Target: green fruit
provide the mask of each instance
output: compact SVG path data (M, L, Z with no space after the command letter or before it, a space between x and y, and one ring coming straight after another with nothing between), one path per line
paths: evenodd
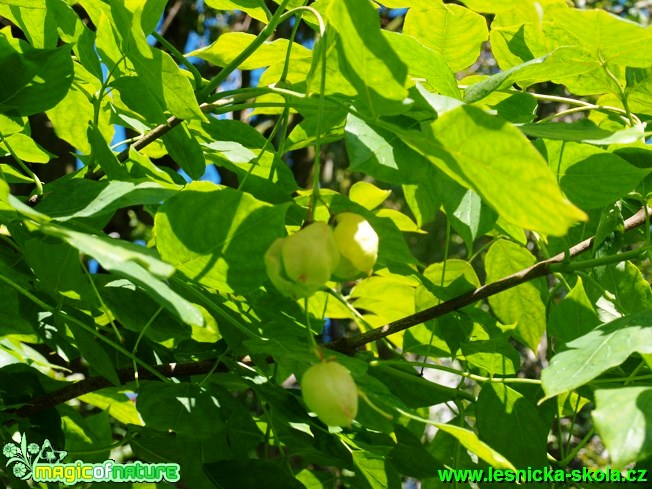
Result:
M345 212L336 216L336 223L333 234L341 257L338 267L334 270L334 275L342 280L352 280L371 273L377 259L379 240L378 236L368 221L358 214Z
M289 237L277 239L270 247L266 253L264 259L268 276L276 288L283 294L294 299L310 296L326 283L337 266L340 258L330 226L322 222L314 222Z
M311 366L304 374L301 381L302 395L307 407L316 414L321 421L330 426L350 426L357 414L358 408L358 398L357 387L349 371L339 363L331 362L324 362Z

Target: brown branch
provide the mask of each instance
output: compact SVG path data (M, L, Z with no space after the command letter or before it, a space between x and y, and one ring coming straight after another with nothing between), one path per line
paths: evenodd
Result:
M138 151L144 148L166 134L185 120L172 115L165 124L160 124L145 134L126 149L117 155L118 162L125 162L129 157L130 148ZM221 106L235 101L241 99L246 100L250 96L245 94L241 97L235 96L225 100L219 100L212 102L205 102L199 105L200 110L205 113L209 112ZM98 180L106 174L102 168L98 168L96 171L86 174L85 178L93 180Z
M28 417L56 406L65 402L81 396L87 393L114 386L110 381L101 376L95 376L76 382L37 398L19 408L5 411L7 413L13 413L20 417ZM215 367L216 360L205 360L192 362L157 365L152 367L166 377L182 377L207 373ZM124 368L116 371L122 385L136 380L136 376L133 368ZM152 373L144 370L138 370L138 380L157 379ZM224 364L218 364L215 372L224 372L229 371Z
M570 249L568 254L562 253L501 279L450 300L364 333L356 337L342 338L328 345L330 349L351 355L359 347L422 323L439 317L539 277L545 276L551 273L550 265L561 264L566 260L578 256L591 248L593 244L593 236L577 244ZM625 222L625 232L638 227L646 222L646 213L644 207ZM648 213L652 211L652 209L648 209Z
M129 158L129 152L132 148L137 151L147 146L164 135L182 122L184 120L173 116L168 119L167 123L158 125L153 129L145 134L133 144L119 154L117 156L118 161L123 162ZM85 175L85 178L93 180L99 180L105 173L102 168L98 168L96 171ZM203 104L199 107L203 110L207 110L213 108L213 104Z
M534 279L550 274L552 265L564 263L565 260L576 257L592 247L593 238L589 238L572 247L567 255L562 253L499 280L478 288L473 291L362 334L352 338L343 338L324 346L326 348L348 354L353 354L357 348L422 323L439 317ZM90 392L114 385L102 376L96 376L74 383L35 399L20 408L4 411L22 417L28 417ZM166 377L179 377L205 374L215 367L216 359L195 362L177 363L153 366L158 371ZM636 214L625 221L625 231L631 230L646 223L645 209L641 209ZM117 371L121 383L125 384L135 380L134 368L125 368ZM155 379L154 375L146 371L138 371L139 379ZM219 364L215 371L224 373L228 368L223 364Z

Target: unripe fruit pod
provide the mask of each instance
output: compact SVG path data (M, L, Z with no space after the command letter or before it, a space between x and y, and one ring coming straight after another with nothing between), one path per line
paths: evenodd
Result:
M350 426L357 414L358 408L358 398L357 387L349 371L339 363L333 362L322 362L311 367L305 372L301 380L301 386L303 398L309 409L314 412L321 421L330 426Z
M264 259L268 275L272 283L282 294L295 299L310 296L326 283L337 266L340 258L331 227L327 224L322 222L314 222L289 237L277 239L270 247L266 253Z
M379 240L378 236L368 221L358 214L346 212L338 214L335 218L334 238L341 256L339 264L333 273L337 278L343 280L353 280L369 274L373 269L377 259Z

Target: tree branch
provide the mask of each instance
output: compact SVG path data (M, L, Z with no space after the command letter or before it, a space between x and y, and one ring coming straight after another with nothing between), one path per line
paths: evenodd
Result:
M551 266L564 263L565 260L576 257L591 248L593 243L593 236L577 244L570 249L568 254L562 253L501 279L478 288L472 291L432 307L351 338L342 338L328 345L328 348L347 354L351 354L359 347L422 323L439 317L539 277L545 276L552 273ZM643 208L625 222L625 232L646 223L645 209Z
M110 381L101 376L94 376L74 383L35 399L17 409L3 411L7 413L13 413L20 417L29 417L90 392L114 386ZM215 368L216 359L183 363L172 363L153 366L153 368L166 377L180 377L204 374ZM125 368L116 370L121 383L125 384L136 380L136 374L133 368ZM142 370L138 370L138 380L157 379L152 373ZM227 367L223 364L219 364L215 370L217 372L228 372Z
M591 249L594 238L589 238L573 246L567 255L562 253L494 282L440 304L351 338L344 338L323 346L328 349L352 355L357 348L427 321L434 319L532 280L553 273L552 268ZM40 397L34 399L20 408L3 411L8 414L12 413L20 417L29 417L87 393L114 385L102 376L95 376L69 385ZM215 365L217 359L193 362L175 363L153 366L155 370L167 377L179 377L206 374L215 368L215 372L227 372L227 367L223 364ZM646 213L644 208L625 221L625 231L629 231L646 223ZM125 368L117 371L121 383L125 384L135 380L134 368ZM154 375L146 371L139 371L138 379L155 379ZM630 256L624 252L623 257ZM652 210L648 207L648 213Z

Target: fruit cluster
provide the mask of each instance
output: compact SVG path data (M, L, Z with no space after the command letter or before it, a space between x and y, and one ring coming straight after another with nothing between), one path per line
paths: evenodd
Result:
M311 296L332 277L340 281L353 280L369 274L372 270L377 258L379 240L377 234L367 220L355 213L344 212L334 217L334 228L323 222L313 222L291 236L277 239L270 247L264 256L268 276L275 287L283 294L294 299Z

